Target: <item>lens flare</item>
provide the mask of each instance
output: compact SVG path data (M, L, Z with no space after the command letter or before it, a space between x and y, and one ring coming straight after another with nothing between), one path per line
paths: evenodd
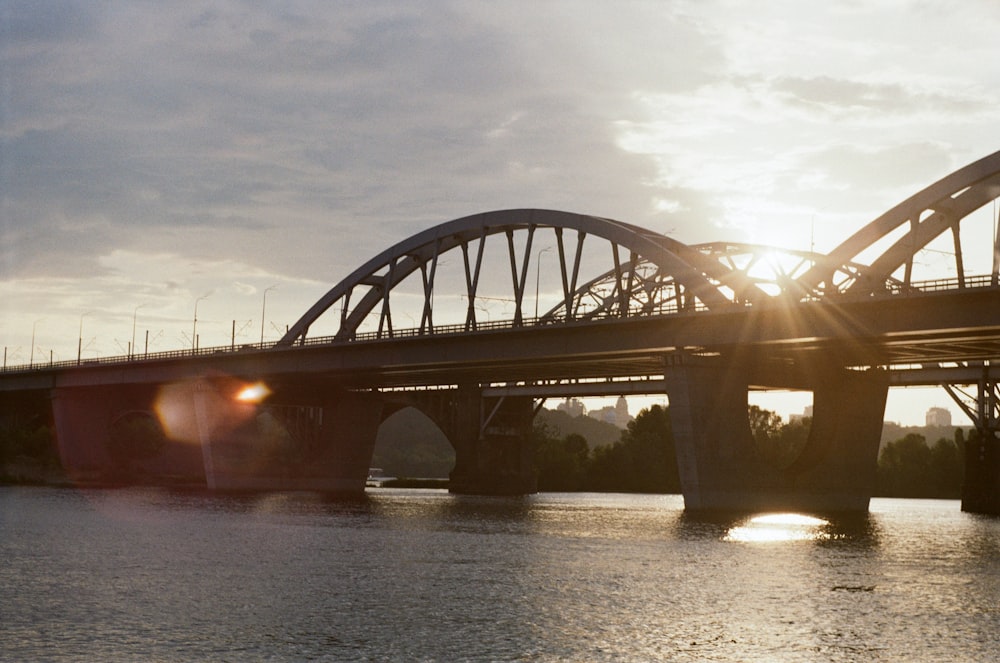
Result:
M235 397L238 401L249 403L260 403L271 394L271 390L262 382L258 382L251 385L246 386L237 393Z

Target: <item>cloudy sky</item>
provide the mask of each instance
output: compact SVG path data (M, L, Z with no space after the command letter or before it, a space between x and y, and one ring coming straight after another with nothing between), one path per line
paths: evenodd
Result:
M58 360L120 354L149 334L151 351L189 347L196 300L200 345L227 344L235 324L239 340L260 340L264 289L269 288L263 333L272 340L326 290L371 256L426 227L475 212L516 207L545 207L612 217L662 231L688 243L724 238L828 250L890 206L951 171L1000 148L1000 2L907 0L745 3L735 0L628 2L189 2L0 0L0 338L11 364L51 356ZM925 405L892 410L889 419L920 422Z

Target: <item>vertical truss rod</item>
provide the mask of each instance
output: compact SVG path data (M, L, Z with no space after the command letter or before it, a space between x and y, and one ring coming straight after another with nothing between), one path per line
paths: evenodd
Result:
M514 247L513 230L507 230L508 248L515 298L515 313L514 326L519 327L523 325L523 298L529 265L534 233L536 226L528 225L527 240L521 263L521 273L518 277L516 252Z
M475 300L477 292L486 239L486 229L484 226L480 231L479 242L474 270L470 270L470 266L468 252L468 243L463 241L462 246L467 291L468 306L465 329L467 331L478 329L475 311Z
M397 259L395 257L390 261L388 271L383 281L385 283L381 286L382 292L382 305L378 328L378 337L381 338L383 333L384 327L388 326L388 337L392 339L393 331L389 300Z
M434 246L429 275L425 262L421 263L421 275L424 294L424 305L419 328L422 335L425 332L433 334L433 322L432 317L434 280L438 263L440 244L440 239L436 238L434 242Z

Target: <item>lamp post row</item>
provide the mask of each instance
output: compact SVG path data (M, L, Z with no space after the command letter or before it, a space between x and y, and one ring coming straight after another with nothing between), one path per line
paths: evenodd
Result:
M128 349L128 358L132 359L136 354L135 349L135 339L138 309L148 306L145 302L136 306L133 311L131 338ZM198 304L203 300L209 297L211 292L195 300L192 329L192 354L198 350L197 324ZM77 364L82 364L83 336L83 323L86 316L91 315L94 311L86 311L80 315L78 330ZM261 330L260 343L264 343L266 305L267 293L271 290L277 288L277 283L266 288L263 292L261 320ZM34 366L34 354L37 326L43 319L33 321L31 343L29 355L29 367ZM7 361L7 347L4 346L3 368L6 369ZM50 363L52 360L52 351L50 351ZM148 330L147 332L147 344L148 342Z

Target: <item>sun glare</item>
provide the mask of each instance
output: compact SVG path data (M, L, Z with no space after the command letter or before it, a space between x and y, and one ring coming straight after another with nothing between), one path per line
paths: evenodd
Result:
M263 382L258 382L243 388L238 392L235 398L239 401L249 403L260 403L270 395L271 391Z
M742 524L730 528L723 540L727 541L749 543L818 540L828 538L828 534L823 530L824 526L829 525L828 521L818 518L801 514L791 513L778 513L755 516Z

